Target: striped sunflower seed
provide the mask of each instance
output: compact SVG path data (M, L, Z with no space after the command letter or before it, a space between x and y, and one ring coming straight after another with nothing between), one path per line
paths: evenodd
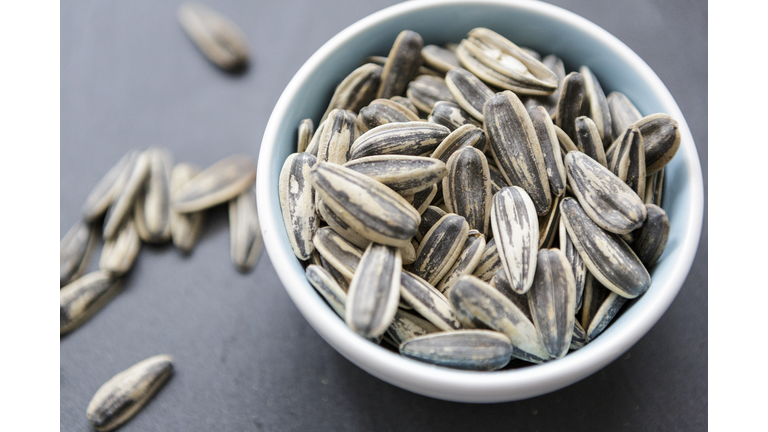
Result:
M443 331L452 331L462 328L456 317L455 311L446 297L432 285L416 275L403 270L401 274L400 283L400 298L406 302L425 318Z
M485 330L462 330L453 332L442 332L415 337L401 344L399 350L402 355L424 362L450 368L481 371L490 371L500 369L508 364L510 359L511 347L508 337L498 332Z
M573 142L577 141L575 126L575 119L583 114L583 104L586 98L585 79L579 72L572 72L565 76L562 86L556 114L556 125L561 128L570 137Z
M593 120L599 133L602 144L607 148L612 141L613 132L610 111L605 94L597 78L588 67L585 65L580 67L579 72L584 77L585 93L585 100L584 100L586 115Z
M417 230L420 219L420 215L415 208L399 195L382 184L366 176L345 167L324 162L319 162L310 170L309 177L310 183L320 194L325 204L348 225L364 237L374 242L397 247L407 246Z
M558 249L545 249L538 252L537 265L533 285L528 292L529 305L537 332L547 352L554 358L561 358L567 354L571 341L575 318L575 283L570 266L564 254Z
M418 116L419 112L417 107L407 97L399 96L392 96L389 100L405 107L410 111Z
M576 249L568 233L564 222L561 217L559 221L559 233L560 249L564 254L571 267L572 273L575 283L575 288L576 310L580 310L582 303L582 299L587 272L586 267L579 253Z
M308 280L342 319L345 320L345 306L347 298L347 293L327 270L320 266L312 264L307 267L305 272Z
M188 182L172 196L172 208L181 213L197 212L228 201L236 197L253 185L256 175L256 169L251 158L244 155L234 155L224 159L207 168Z
M533 124L523 104L515 94L509 91L504 91L491 98L485 106L485 113L487 117L485 124L485 132L498 167L507 180L508 184L519 186L526 191L535 205L536 214L543 215L547 213L551 205L551 195L547 172L543 156Z
M565 193L566 181L565 169L563 163L563 157L555 128L550 116L544 107L538 106L528 111L532 123L538 140L547 174L548 181L551 193L553 197L560 196Z
M444 162L433 158L415 156L393 155L380 155L360 158L346 163L345 167L370 177L382 183L391 189L403 195L411 195L429 188L444 178L448 171Z
M110 240L114 239L126 218L133 215L133 207L138 194L144 186L146 180L149 174L150 162L150 154L145 151L138 156L132 171L128 177L122 190L115 198L106 213L104 221L103 234L105 240Z
M319 221L317 217L315 203L315 191L307 181L309 170L318 160L309 153L296 153L289 156L286 160L281 171L279 183L279 192L283 219L291 246L298 259L305 261L310 257L314 249L312 240L319 227Z
M169 220L171 235L174 245L182 251L186 253L191 252L200 236L206 215L204 211L188 213L180 213L170 208ZM198 174L201 170L197 167L186 163L179 163L172 169L170 186L172 195Z
M452 95L460 107L462 108L478 121L482 122L484 118L483 108L487 101L494 96L494 92L476 76L467 70L462 68L456 68L449 71L446 75L445 82Z
M388 57L380 56L368 56L363 59L360 64L372 63L379 65L383 67L386 63ZM431 68L421 65L418 69L416 76L421 75L427 75L441 76L445 75Z
M437 195L439 182L429 187L429 188L411 195L403 195L403 198L416 209L419 214L423 213L427 207L431 205Z
M308 118L302 120L299 124L298 128L297 147L297 152L300 153L304 152L307 148L313 136L314 132L314 124L312 119Z
M399 347L403 343L416 337L432 333L441 332L439 328L430 322L414 314L398 309L392 322L387 330L386 334L390 337L395 347Z
M83 273L87 267L93 247L97 238L95 228L82 221L78 221L66 234L62 239L60 243L60 286L66 285L79 278Z
M443 78L429 75L420 75L408 84L408 88L406 92L407 98L412 101L415 106L423 112L430 113L433 109L436 102L443 101L455 102Z
M332 229L346 240L361 249L365 249L372 242L359 234L342 220L338 215L325 204L323 200L319 200L317 207L317 211L322 218L328 225Z
M586 213L598 226L612 233L621 234L627 233L641 226L646 216L646 211L644 203L630 187L605 167L585 154L578 152L570 152L565 159L565 163L568 180L571 189Z
M533 319L529 305L528 294L519 294L514 291L508 281L505 270L502 268L498 268L494 274L493 278L489 284L495 288L512 302L525 315L527 319L533 323Z
M489 232L489 226L490 208L492 203L490 173L485 156L481 151L472 147L464 147L452 154L447 163L448 175L443 178L442 185L444 201L449 213L454 213L465 218L471 229L475 229L484 234Z
M563 160L567 154L572 151L580 151L571 139L559 126L555 125L554 127L555 131L560 147Z
M556 238L558 238L560 217L559 204L564 196L558 196L554 198L552 207L547 215L538 218L539 228L539 240L538 249L546 248L544 249L551 248Z
M400 280L402 265L400 252L394 247L371 243L366 250L361 259L352 279L347 296L345 320L350 329L366 338L374 338L383 334L391 323L397 310L400 294Z
M472 274L480 261L486 246L485 236L477 230L470 230L462 251L454 264L436 287L437 289L445 294L450 287L457 281L459 277Z
M181 25L187 34L208 59L223 69L231 71L237 70L247 65L249 57L247 41L242 31L232 21L201 3L184 3L179 7L177 17Z
M416 260L411 267L411 272L427 281L431 285L436 285L447 273L461 254L469 232L469 226L466 220L461 216L449 213L443 217L426 233L417 250Z
M479 261L473 273L473 275L477 277L484 282L489 283L493 280L494 275L498 269L503 267L496 246L496 239L492 237L487 243Z
M442 125L453 131L462 126L467 124L471 124L481 129L482 124L476 120L467 112L456 103L444 101L440 101L435 104L433 109L427 119L429 122Z
M440 144L431 155L432 158L435 158L447 163L451 155L460 149L470 146L482 151L485 149L486 143L485 134L483 130L471 124L465 124L453 130Z
M115 429L126 422L145 406L170 378L173 373L173 361L169 355L158 355L144 360L117 374L98 389L86 409L86 416L93 427L99 431L110 431Z
M85 275L67 285L60 290L60 334L65 334L77 328L98 311L117 294L120 288L120 280L112 277L108 273L101 271L96 271Z
M681 138L678 125L676 121L667 115L662 113L657 113L642 118L634 123L642 136L645 149L646 175L653 174L668 164L672 159L679 148ZM617 150L617 146L622 140L624 136L618 136L607 152L607 155Z
M367 63L357 68L351 73L337 86L326 111L321 119L321 122L325 120L334 109L347 110L356 113L373 101L381 83L382 67L375 64Z
M558 80L558 89L550 95L540 96L529 96L524 101L527 110L530 112L534 107L541 106L545 108L549 116L555 116L561 88L566 75L563 61L558 57L551 53L542 60L542 64L554 72Z
M316 157L318 156L319 144L319 140L328 122L323 120L318 126L311 138L304 152L312 155Z
M501 189L494 197L491 213L491 222L499 257L513 290L520 294L526 293L532 285L535 272L539 239L539 227L534 205L527 193L521 187L513 186Z
M257 209L256 192L251 187L229 202L229 215L231 250L231 258L236 267L242 272L250 271L254 267L263 248L263 244L258 217Z
M318 230L313 239L313 243L316 249L325 260L347 279L351 281L364 252L346 240L329 227L323 227Z
M654 204L658 206L661 206L663 187L664 173L665 169L664 168L651 175L646 177L646 189L644 197L645 204Z
M376 99L367 106L361 109L356 122L357 127L362 134L372 129L385 124L394 123L416 122L420 120L417 113L413 112L410 108L402 104L389 99Z
M644 200L646 176L645 149L642 138L638 131L639 140L630 140L631 144L627 153L627 172L625 181L628 186L637 193L641 200ZM625 137L630 135L628 133Z
M624 304L627 299L605 288L592 274L588 274L586 281L582 311L582 326L585 330L585 340L588 342L597 337L607 326L613 319Z
M420 242L421 242L426 234L446 213L441 209L435 206L429 206L421 215L421 221L418 227L418 230L415 236L415 239Z
M643 146L643 140L636 126L630 125L626 132L621 135L622 139L617 145L611 153L611 157L607 161L607 168L623 181L626 182L629 168L629 161L631 149L634 147L636 152Z
M141 242L132 217L130 215L118 231L116 237L110 240L106 240L102 249L99 266L101 270L113 276L118 277L124 275L131 269L140 250L141 246Z
M558 79L554 72L524 50L502 36L486 28L475 28L469 32L468 38L462 41L457 51L457 56L464 66L487 82L503 89L514 91L519 94L544 95L550 94L558 88Z
M356 159L367 156L393 154L423 156L429 156L450 133L446 127L436 124L418 121L414 122L393 123L382 125L370 130L359 137L352 146L350 160Z
M350 279L348 279L343 275L315 250L312 257L317 257L318 264L314 265L320 265L326 272L332 276L335 281L344 292L348 292L349 284ZM315 264L311 258L310 263Z
M633 298L645 292L651 284L650 275L633 251L621 238L604 230L594 223L582 208L577 200L572 198L566 198L560 203L561 213L561 218L564 222L568 234L590 273L609 289L626 298Z
M576 144L580 151L598 162L603 166L607 167L606 157L599 131L593 120L586 116L580 116L575 119L575 126Z
M608 95L607 100L611 118L612 132L614 139L621 135L627 128L643 117L639 111L625 95L619 92L613 92Z
M149 157L149 172L145 188L137 197L134 209L134 221L140 237L145 243L161 243L170 240L170 193L171 172L173 165L173 157L167 149L151 149Z
M460 67L460 63L454 51L435 45L426 45L422 50L421 54L425 64L430 67L438 71L445 73L456 67Z
M356 121L356 117L352 112L336 109L331 111L328 117L327 124L318 140L318 151L317 160L341 165L347 162L352 144L357 138L357 134L355 125Z
M578 319L575 319L570 347L571 350L577 350L583 347L587 343L586 338L586 332L582 326Z
M97 184L90 193L85 202L82 209L84 219L87 223L91 223L103 216L116 197L120 195L131 173L132 173L140 152L136 150L132 150L121 158L116 165L111 168Z
M404 30L397 37L391 49L383 68L380 86L378 90L377 97L387 99L393 96L399 95L403 95L409 82L416 77L422 64L421 51L424 45L422 37L418 33L408 30Z
M647 212L647 218L637 234L635 241L631 244L632 248L646 268L653 266L659 259L666 247L670 230L670 223L665 211L660 207L653 204L646 204Z
M492 329L502 332L511 340L512 348L511 356L535 363L541 363L549 359L549 355L542 343L534 326L523 313L509 299L496 289L472 276L462 276L453 286L450 291L450 300L456 310L461 307L475 318Z

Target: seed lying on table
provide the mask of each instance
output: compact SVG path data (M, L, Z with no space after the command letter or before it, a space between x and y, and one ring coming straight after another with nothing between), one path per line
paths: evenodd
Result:
M63 286L75 280L81 276L85 270L89 262L90 254L96 239L96 234L94 228L82 221L78 221L66 234L60 243L60 286Z
M243 33L232 21L208 7L198 3L185 3L180 6L178 12L178 19L187 34L209 60L226 70L236 70L247 64L249 55L246 38Z
M181 213L197 212L226 202L239 195L255 182L256 169L251 159L243 155L234 155L220 161L209 167L189 181L172 196L172 208Z
M254 189L250 188L229 202L229 215L231 246L231 259L239 271L246 272L253 268L263 248L263 239L261 234L256 205L256 193Z
M63 334L73 330L78 327L111 300L118 291L120 286L120 280L112 277L107 272L97 271L81 277L60 290L60 333Z

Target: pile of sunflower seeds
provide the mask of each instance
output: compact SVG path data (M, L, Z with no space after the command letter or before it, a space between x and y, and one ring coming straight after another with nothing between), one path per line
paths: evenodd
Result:
M299 123L297 151L286 159L280 176L279 191L286 232L297 258L306 264L306 278L353 331L373 342L389 344L408 357L448 367L475 370L495 370L507 366L512 358L536 364L560 358L597 338L628 300L643 294L652 283L647 269L654 265L665 248L671 225L660 205L665 166L674 156L681 142L676 121L664 114L642 115L626 96L615 91L606 97L597 78L586 65L567 75L562 60L553 54L543 57L485 28L475 28L458 44L425 47L419 34L406 30L398 35L387 57L368 57L340 83L316 129L311 118Z
M89 195L83 207L83 218L72 227L60 242L60 316L60 334L67 333L77 328L101 308L119 292L122 278L130 271L140 250L142 242L156 244L171 242L184 253L191 253L201 233L208 209L220 204L228 203L231 235L231 259L238 269L245 272L254 266L263 246L257 215L254 185L256 170L252 160L247 156L235 155L222 160L201 172L199 168L186 163L173 164L173 157L167 149L151 148L145 151L131 151L106 173ZM104 242L99 263L100 270L83 275L97 240L103 236Z

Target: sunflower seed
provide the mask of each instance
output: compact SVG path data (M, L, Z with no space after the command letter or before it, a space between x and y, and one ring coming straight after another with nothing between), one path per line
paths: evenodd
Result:
M200 211L228 201L236 197L253 185L256 175L256 169L250 157L243 155L235 155L224 159L207 168L188 182L172 196L172 208L181 213L186 213Z
M576 310L580 310L582 303L582 299L587 272L586 267L580 255L576 249L569 235L565 226L565 222L561 218L559 221L559 235L560 247L571 267L572 273L575 283L575 296Z
M407 245L399 248L401 255L402 263L405 267L405 265L409 265L415 262L416 256L416 252L417 246L414 246L413 241Z
M606 289L591 273L587 276L584 295L584 303L582 309L582 326L585 330L585 340L588 342L597 337L607 326L613 319L624 304L627 299Z
M471 70L476 69L475 73L492 85L521 94L544 95L549 94L557 90L558 84L557 76L551 70L518 46L502 36L486 28L475 28L469 32L468 39L462 40L457 52L457 56L464 66ZM477 68L477 63L481 64L486 68ZM478 62L471 61L470 56Z
M428 118L428 122L442 125L453 131L463 125L471 124L481 129L482 125L456 103L444 101L439 102L435 103L434 107Z
M570 72L565 78L562 85L556 113L556 125L561 128L574 142L577 140L575 126L575 119L583 114L583 104L586 97L586 92L584 78L579 72Z
M547 172L543 156L533 124L523 105L515 94L509 91L505 91L492 97L485 106L485 113L487 117L485 124L485 132L498 167L507 180L507 184L516 185L525 190L535 205L536 214L543 215L547 213L551 205L551 195Z
M124 187L120 193L116 195L105 216L104 222L103 235L106 241L114 239L117 234L119 229L128 216L133 214L133 206L137 196L144 185L149 173L150 163L149 153L145 151L139 155L133 168L125 183Z
M564 254L558 249L545 249L538 252L537 265L533 285L528 292L529 305L532 315L534 324L541 340L548 353L554 358L562 358L568 351L572 336L575 318L575 283L570 266Z
M546 248L544 249L551 248L554 243L554 239L558 237L559 229L559 221L560 217L559 204L564 196L556 196L553 200L553 205L548 214L538 218L539 228L539 240L538 249Z
M645 204L654 204L661 207L662 191L663 193L664 167L662 169L651 175L646 177L646 189L644 197Z
M319 200L317 207L317 211L324 221L338 234L346 240L361 249L365 249L372 242L359 234L342 220L338 215L325 204L323 200Z
M443 332L424 335L410 339L401 344L399 350L402 355L424 362L457 369L483 371L491 371L499 369L507 365L510 359L511 346L508 337L498 332L485 330L463 330L454 332Z
M561 146L558 140L554 125L549 115L544 107L539 106L528 111L530 117L538 140L547 174L548 181L551 193L553 197L563 195L565 191L566 179L565 170L563 164L563 155L561 155Z
M539 241L539 230L538 221L533 203L527 193L520 187L514 186L501 189L494 197L491 213L491 222L499 256L513 290L520 294L526 293L532 285L536 266L537 253Z
M256 193L254 189L250 188L229 202L229 214L231 249L231 258L236 267L243 272L250 271L256 263L263 247L263 239L261 235L257 209Z
M326 111L321 119L321 122L325 120L334 109L346 110L356 113L376 98L376 94L381 83L382 67L374 64L369 63L361 66L356 69L351 73L337 86Z
M325 204L348 225L364 237L374 242L399 247L406 246L415 234L420 220L420 215L415 208L399 195L382 184L364 175L344 167L324 162L319 162L310 170L309 179L311 184L320 194Z
M399 347L403 343L416 337L432 333L441 332L439 328L430 322L414 314L398 309L396 314L386 333L391 339L395 347Z
M304 152L305 152L314 156L317 157L319 148L319 140L328 122L324 121L318 125L317 129L312 136Z
M611 118L612 132L614 139L619 136L631 125L642 118L641 114L638 110L626 96L619 92L613 92L608 95L607 100Z
M247 41L242 31L229 19L200 3L184 3L179 7L177 17L181 25L187 34L207 58L225 70L237 70L247 65L249 56Z
M483 233L488 233L489 226L490 207L492 203L491 197L489 168L484 153L472 147L465 147L455 152L449 159L447 166L449 171L447 176L443 178L442 183L444 200L449 213L454 213L464 217L469 225L470 229L475 229Z
M406 92L408 99L412 101L415 106L420 110L426 113L430 113L433 109L436 102L443 101L455 102L455 101L443 78L429 75L420 75L408 84L408 88Z
M309 170L318 160L309 153L294 153L287 158L281 171L279 185L279 192L283 218L290 244L297 258L303 261L308 260L314 249L312 240L319 226L319 221L317 217L315 203L315 191L307 181Z
M591 118L584 116L580 116L575 119L575 126L576 144L580 151L584 153L604 166L607 167L605 151L597 127Z
M585 97L584 101L586 110L586 115L593 120L599 133L602 144L606 147L612 142L612 125L610 112L605 94L597 78L591 71L588 66L584 65L579 69L579 73L583 76L585 88Z
M417 250L416 260L411 267L412 272L434 286L445 276L461 253L469 232L469 226L465 218L454 214L448 214L443 217L426 233Z
M488 100L493 97L494 92L487 86L476 76L467 70L462 68L456 68L449 71L446 75L445 81L448 88L460 107L467 111L473 117L481 122L484 120L483 107Z
M313 239L313 243L316 249L324 259L348 280L352 279L356 269L364 252L346 240L329 227L323 227L318 230Z
M496 271L490 284L500 292L521 310L529 321L534 322L531 313L527 294L519 294L514 291L508 281L505 270L500 267Z
M436 287L437 289L445 294L450 287L462 276L472 274L478 264L485 249L486 244L484 235L476 230L470 230L462 251L454 264Z
M420 277L406 271L402 271L400 281L400 297L410 305L425 318L443 331L450 331L460 329L461 325L457 319L453 308L448 300L440 291Z
M418 230L415 236L416 240L421 242L426 234L446 213L441 209L435 206L429 206L421 215L421 221L418 227Z
M429 188L444 178L448 171L444 163L433 158L414 156L392 155L380 155L358 158L343 165L348 168L372 178L382 183L391 189L403 195L411 195Z
M558 80L558 89L550 95L540 96L529 96L524 101L527 110L529 111L535 107L540 106L545 108L549 116L555 116L562 83L566 75L563 61L558 57L552 54L550 54L542 59L542 64L554 72Z
M172 358L168 355L158 355L144 360L117 374L98 389L86 409L86 416L93 427L99 431L108 431L113 430L126 422L147 404L173 374L173 365Z
M627 153L627 174L624 180L629 187L636 192L640 199L644 201L646 176L645 149L641 135L638 133L639 140L630 140L631 144ZM628 134L624 136L630 136Z
M96 271L85 275L63 287L60 291L60 334L64 334L77 328L99 310L118 293L120 285L120 280L111 277L108 273L101 271Z
M134 167L140 153L139 151L133 150L122 157L118 163L110 169L91 191L84 204L82 211L84 219L87 223L91 223L103 216L116 197L121 193Z
M406 97L400 96L394 96L389 99L389 100L405 107L409 109L408 110L412 112L418 116L419 112L417 107Z
M90 257L91 252L97 238L95 228L82 221L78 221L66 234L60 243L60 286L64 286L77 279L81 276L87 267Z
M449 294L451 303L458 310L460 305L466 311L481 322L493 329L502 332L511 340L512 348L512 356L529 362L542 363L550 357L543 345L534 326L519 309L509 299L496 289L472 276L463 276L452 287Z
M470 124L465 124L452 131L440 144L431 155L432 158L435 158L447 163L451 155L460 149L470 146L476 148L482 152L486 145L485 133L482 129Z
M171 170L173 166L173 157L167 149L151 149L149 157L149 173L145 188L138 196L134 208L134 220L140 238L147 243L161 243L170 240L170 190Z
M667 115L662 113L657 113L645 117L633 123L638 129L643 138L643 142L645 149L646 175L653 174L668 164L674 156L679 148L681 138L678 125L676 121ZM619 135L606 153L612 153L624 137Z
M175 246L185 253L189 253L193 248L199 238L206 215L204 211L188 213L179 213L173 209L170 209L169 218L171 237ZM199 168L185 163L179 163L172 169L170 186L172 195L200 172Z
M430 155L444 139L451 133L445 126L420 121L413 122L393 123L382 125L370 130L359 137L352 146L350 160L356 159L367 156L392 154L426 156Z
M643 145L643 140L636 126L630 125L625 133L621 135L622 139L616 146L610 154L610 158L607 159L607 168L617 176L621 180L626 182L629 166L629 160L630 150L634 147L637 149Z
M383 68L380 86L378 90L377 97L387 99L393 96L399 95L403 95L409 82L416 76L422 63L421 52L424 45L422 37L418 33L408 30L404 30L397 37L391 49Z
M420 121L418 115L405 106L392 100L386 99L376 99L367 106L361 109L356 122L357 127L362 134L372 129L385 124L394 123L398 123L415 122Z
M434 45L426 45L422 50L421 54L426 65L438 71L445 73L456 67L460 67L459 60L454 52L442 47Z
M352 112L336 109L330 112L327 124L318 140L318 151L317 160L341 165L347 162L352 144L357 138L357 134L355 126L356 117Z
M560 204L562 218L569 236L580 255L590 273L609 289L626 298L633 298L645 292L651 284L651 279L646 269L632 250L620 237L605 231L593 222L575 199L566 197Z
M348 292L349 284L350 279L348 279L343 275L315 250L312 257L316 256L318 263L314 265L320 265L326 272L332 276L335 281L344 292Z
M638 195L625 183L605 167L585 154L578 152L571 152L566 156L565 163L569 184L574 194L585 211L596 224L607 231L618 234L626 233L640 227L646 216L645 205Z
M646 204L647 210L647 217L644 223L640 229L635 240L632 244L632 248L646 268L653 266L658 260L662 254L666 246L668 240L670 229L670 224L665 211L661 208L653 204Z
M584 329L578 319L574 319L574 324L570 346L570 350L577 350L583 347L586 343L586 333Z
M106 241L102 249L99 265L101 270L113 276L118 277L123 275L131 269L138 254L141 246L141 241L138 235L132 216L129 216L118 231L115 238Z
M571 139L559 126L555 125L554 127L555 131L560 147L561 151L561 155L564 160L568 152L575 151L580 151Z
M488 283L492 280L497 270L502 267L501 259L496 248L496 239L493 238L487 242L479 262L473 273L473 275L477 277L484 282Z
M416 209L419 214L423 213L426 209L434 200L437 194L439 188L438 187L439 183L436 183L429 187L429 188L411 195L403 195L403 198Z
M361 259L352 279L347 296L345 320L350 329L364 337L369 338L380 336L386 331L393 319L398 305L400 293L400 280L402 265L400 252L394 247L371 243L366 250Z
M317 265L309 265L305 272L308 280L323 297L340 317L345 320L345 307L347 296L346 292L329 272L322 267Z
M297 152L300 153L304 152L307 148L313 136L314 132L314 125L312 119L308 118L302 120L299 124L298 129L297 148Z

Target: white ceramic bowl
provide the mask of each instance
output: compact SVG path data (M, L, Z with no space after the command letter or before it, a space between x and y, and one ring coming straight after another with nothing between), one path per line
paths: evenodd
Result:
M269 120L260 149L257 183L259 214L266 247L277 274L297 307L313 328L342 355L374 376L399 387L431 397L462 402L497 402L524 399L560 389L592 374L617 358L636 342L654 325L676 296L690 269L700 236L703 207L703 191L701 170L693 139L680 109L655 73L628 47L600 27L566 10L544 3L525 1L486 1L478 2L443 0L439 1L413 1L392 6L356 22L325 43L299 70L283 92ZM491 372L460 371L431 365L406 358L367 341L350 331L306 280L303 269L291 250L281 215L278 194L278 179L284 160L296 150L296 130L300 119L311 118L317 123L325 110L336 85L368 55L387 55L396 35L405 28L418 32L427 44L459 42L472 27L490 27L519 45L530 47L544 54L555 53L563 59L569 72L586 63L598 77L606 93L615 90L625 93L644 115L663 111L678 121L682 139L679 151L665 172L664 205L672 225L666 252L651 271L653 283L647 292L631 305L596 339L581 349L549 363L511 370Z

